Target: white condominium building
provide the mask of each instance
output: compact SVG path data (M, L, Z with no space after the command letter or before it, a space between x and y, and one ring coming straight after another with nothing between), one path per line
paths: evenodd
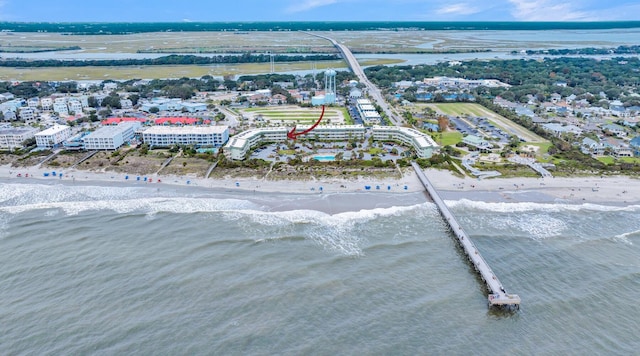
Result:
M211 147L221 147L229 140L229 131L227 126L154 126L147 129L142 133L143 137L143 141L151 147L168 147L174 145L193 145Z
M66 98L56 98L53 104L53 111L61 115L68 115L68 109L67 102Z
M383 141L387 140L392 141L398 141L406 145L411 146L416 150L418 157L425 158L430 158L438 147L437 143L428 135L414 129L404 127L390 126L374 126L373 129L374 140L378 140Z
M30 123L34 121L36 117L36 113L34 109L30 107L25 107L20 109L19 114L20 119L26 122L26 123Z
M83 111L83 107L80 101L76 99L70 99L67 104L69 113L70 112L72 112L77 115L77 114L81 114Z
M36 130L32 128L5 128L0 130L0 149L10 149L19 148L23 147L22 143L26 140L34 137Z
M38 147L48 149L60 144L65 140L71 136L71 128L66 125L54 125L54 126L45 130L35 134L36 142Z
M142 126L140 122L133 121L129 122L123 122L115 126L104 126L82 138L85 150L115 150L133 138L136 130Z
M43 98L40 100L40 104L42 108L42 110L51 110L53 106L53 100L50 98Z
M366 99L357 99L357 109L362 119L365 123L372 124L379 124L381 121L381 117L375 107L370 100Z
M251 129L238 134L231 138L224 147L225 154L232 159L237 160L243 160L251 148L255 147L264 142L282 142L287 140L287 133L288 131L286 127L266 127L268 128Z
M243 160L250 149L263 143L274 142L282 142L287 140L287 134L290 130L285 127L272 127L270 128L261 128L245 131L231 138L224 148L225 154L232 159L237 160ZM365 127L361 125L328 125L324 126L318 126L309 133L299 137L302 138L322 140L330 141L356 139L363 139L365 134ZM308 129L311 125L300 125L295 129L298 133Z

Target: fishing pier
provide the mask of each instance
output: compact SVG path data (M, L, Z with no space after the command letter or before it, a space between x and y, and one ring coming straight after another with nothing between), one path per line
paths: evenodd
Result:
M445 221L446 221L469 260L485 283L489 291L488 300L489 306L506 307L513 307L518 309L521 301L519 295L507 293L499 280L488 264L481 255L474 243L473 243L444 202L435 188L431 183L417 163L412 162L412 165L422 183L430 196L438 208Z

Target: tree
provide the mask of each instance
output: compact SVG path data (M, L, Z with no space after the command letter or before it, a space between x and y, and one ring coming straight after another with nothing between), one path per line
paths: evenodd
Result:
M137 105L139 100L140 96L136 94L133 94L129 95L128 99L131 100L133 106Z
M149 112L152 113L156 114L157 113L161 110L157 107L155 106L150 108L149 107Z
M439 115L437 119L440 132L445 132L447 129L449 125L449 118L443 115Z
M112 113L111 109L107 108L105 109L103 109L98 112L98 115L103 118L107 118L106 117L111 115Z
M109 107L113 108L120 109L121 107L120 97L116 94L114 95L110 95L104 98L101 104L102 107Z
M87 100L89 108L90 107L97 108L99 107L98 100L93 96L89 96Z

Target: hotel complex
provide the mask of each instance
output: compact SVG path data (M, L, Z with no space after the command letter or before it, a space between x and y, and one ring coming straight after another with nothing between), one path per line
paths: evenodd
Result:
M253 148L258 146L263 143L276 143L286 141L288 129L284 127L273 127L271 128L262 128L249 130L232 137L224 147L225 154L230 158L236 160L244 160L248 152ZM373 126L373 136L374 140L386 141L396 141L411 147L416 150L418 157L425 158L431 157L437 148L437 144L427 135L416 130L402 127L390 126ZM321 140L334 141L365 138L366 128L362 125L337 125L333 126L317 126L306 138ZM299 126L297 129L298 133L310 127L309 126Z

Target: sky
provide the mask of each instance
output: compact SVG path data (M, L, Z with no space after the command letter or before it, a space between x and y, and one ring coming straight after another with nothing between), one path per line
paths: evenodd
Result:
M0 21L31 22L179 22L183 21L202 22L273 21L636 21L640 20L640 0L446 0L267 0L156 0L150 1L130 0L0 0Z

